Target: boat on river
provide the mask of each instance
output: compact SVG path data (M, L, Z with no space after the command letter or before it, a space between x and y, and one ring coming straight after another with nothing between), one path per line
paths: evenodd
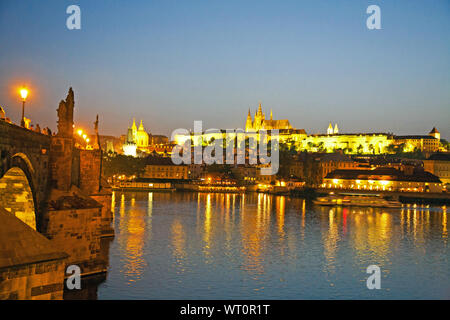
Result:
M378 195L372 195L349 194L345 195L330 195L323 197L319 197L312 202L317 205L330 206L348 206L367 207L390 208L401 208L402 204L398 201L392 200L387 200L382 197Z

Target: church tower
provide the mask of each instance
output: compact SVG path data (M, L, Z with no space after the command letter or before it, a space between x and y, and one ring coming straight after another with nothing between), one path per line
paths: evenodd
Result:
M338 126L336 122L334 129L334 134L338 134L339 132Z
M263 121L265 120L265 116L263 112L262 111L262 107L260 102L259 105L259 106L255 115L255 119L253 125L253 129L257 131L259 131L262 127Z
M137 148L136 144L134 141L133 133L133 129L132 128L128 128L126 141L123 145L123 147L124 155L136 157L137 155L137 151L136 153Z
M137 139L136 143L138 148L142 148L144 149L148 147L149 137L143 126L143 122L141 119L139 128L137 132Z
M332 135L334 132L333 127L331 121L328 127L327 132L328 135Z
M251 113L249 108L248 113L245 127L245 131L252 131L253 129L253 124Z
M137 127L135 122L135 118L133 118L133 123L131 128L132 132L133 140L135 143L137 140Z
M438 130L434 127L433 128L429 134L431 136L439 140L440 140L440 134Z

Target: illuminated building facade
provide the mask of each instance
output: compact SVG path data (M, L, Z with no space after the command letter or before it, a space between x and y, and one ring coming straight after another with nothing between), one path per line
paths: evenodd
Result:
M132 125L128 130L127 135L122 135L120 138L122 144L125 155L131 155L135 154L138 156L145 156L145 154L157 154L161 155L166 156L170 155L174 145L170 143L168 137L161 135L153 135L147 132L143 125L142 119L138 128L134 118ZM107 137L111 140L115 140L115 137ZM135 147L136 148L136 152L132 149Z
M423 170L415 170L409 174L394 168L381 167L367 170L336 170L328 174L324 179L322 187L326 188L352 190L387 191L412 192L432 192L441 193L443 189L441 181L437 176Z
M298 149L313 152L336 152L337 150L341 150L345 153L350 154L376 154L387 153L387 147L393 143L392 136L384 133L362 133L338 134L332 133L334 134L327 134L309 135L299 143Z
M328 153L333 153L340 150L346 154L370 154L375 155L395 152L394 146L401 147L400 151L407 152L419 151L426 152L437 152L440 148L440 134L435 127L428 135L418 136L395 136L391 134L383 133L341 133L337 123L333 126L331 122L328 127L325 134L319 134L307 135L304 129L297 129L293 128L288 119L280 120L273 120L273 114L271 110L270 114L270 118L266 119L265 114L262 110L260 103L253 118L249 109L245 124L245 133L247 138L254 133L257 141L260 141L260 130L267 130L272 139L278 138L279 142L295 146L296 150L301 151ZM221 139L225 141L226 137L233 140L236 136L236 133L228 133L224 130L217 130L213 132L205 132L201 134L194 135L194 133L177 135L175 137L175 143L182 145L186 140L191 139L193 145L207 144L214 140ZM278 130L278 135L270 132L272 130Z
M124 155L136 157L137 155L137 147L135 141L134 142L133 132L131 128L128 128L128 131L126 140L124 144L123 145L123 149Z
M271 109L270 115L270 119L266 120L265 117L265 113L263 113L261 103L260 103L256 112L254 119L252 119L251 113L249 108L246 122L245 131L249 131L270 130L286 130L293 129L289 122L290 121L286 119L280 120L273 120L273 114Z
M435 134L430 133L429 135L419 135L399 136L395 136L395 140L394 144L398 145L402 145L404 152L411 152L415 151L428 152L437 152L440 147L440 139L436 139ZM439 132L436 136L440 136Z
M440 136L441 137L439 132L434 126L433 128L430 132L429 135L437 139L438 140L440 140Z
M133 123L131 128L132 132L133 141L136 145L137 149L138 149L145 152L148 148L149 144L149 136L147 132L145 131L142 120L140 122L139 128L136 127L135 119L133 119Z
M272 110L270 113L270 118L266 119L265 114L262 110L261 102L260 103L255 114L253 119L249 109L245 125L245 130L241 130L247 137L251 137L254 135L255 139L259 142L260 138L259 132L265 129L272 139L278 139L280 143L290 143L297 144L308 136L307 135L304 129L297 129L293 128L288 119L274 120ZM214 140L221 139L226 140L226 138L231 139L236 139L236 132L227 133L226 130L217 130L213 131L211 130L195 135L191 133L187 135L181 134L176 135L174 139L175 143L181 145L185 143L185 141L191 139L193 145L197 145L206 144ZM276 135L270 130L278 130L278 135Z
M161 179L188 179L189 169L188 165L177 165L173 164L171 158L157 157L149 157L148 156L144 174L143 173L142 178Z
M450 184L450 154L438 153L432 155L426 160L423 161L425 170L439 177L443 184Z

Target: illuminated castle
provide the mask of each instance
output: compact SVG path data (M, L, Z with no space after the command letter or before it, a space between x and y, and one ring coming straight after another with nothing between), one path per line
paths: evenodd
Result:
M336 122L334 126L330 122L325 134L307 134L304 129L299 129L293 128L288 120L273 120L273 114L271 110L270 114L270 118L266 119L260 103L253 118L249 109L245 124L245 131L248 133L256 133L257 140L260 141L259 130L278 130L278 134L271 133L270 139L277 138L279 142L294 148L298 151L303 151L325 153L330 153L340 151L347 154L383 154L387 153L420 151L425 152L435 152L441 150L440 143L440 134L435 127L428 135L414 136L396 136L390 133L364 133L360 132L356 133L341 133ZM188 134L177 134L174 139L176 143L182 145L186 140L190 139L194 145L200 145L214 140L226 138L226 130L221 130L218 132L206 132L200 135L195 136L192 132ZM229 139L234 139L235 134L229 134Z
M292 129L292 127L287 119L281 120L273 120L273 114L271 109L270 115L270 119L268 120L265 119L265 115L262 111L261 102L255 114L254 121L252 118L251 113L249 108L245 127L245 131L273 130L281 130L286 129L284 130Z

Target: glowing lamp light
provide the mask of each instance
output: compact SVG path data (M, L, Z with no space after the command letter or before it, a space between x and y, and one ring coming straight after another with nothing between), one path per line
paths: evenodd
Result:
M87 137L86 142L89 143L90 141L89 137L88 139Z
M25 101L28 95L28 90L25 88L21 88L20 91L19 90L21 96L24 101Z
M80 128L77 132L79 136L81 136L83 132Z
M83 140L84 138L86 141L87 135L85 134L83 134L82 138L83 136Z
M336 184L340 183L339 182L339 180L337 179L333 179L333 183Z

